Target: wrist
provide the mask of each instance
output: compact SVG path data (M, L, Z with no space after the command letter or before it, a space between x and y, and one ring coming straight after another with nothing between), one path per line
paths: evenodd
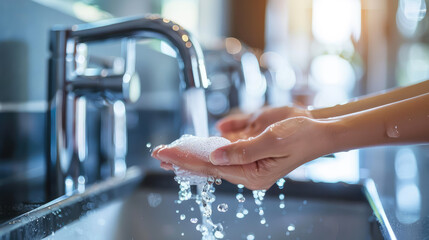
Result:
M323 135L325 139L325 146L326 152L322 154L329 154L342 151L347 150L347 146L348 142L347 142L345 137L348 132L348 126L347 119L343 117L338 117L324 120L318 120L321 122L322 126Z

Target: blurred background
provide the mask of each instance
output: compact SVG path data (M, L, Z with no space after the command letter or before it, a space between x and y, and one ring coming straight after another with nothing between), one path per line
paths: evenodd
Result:
M429 79L429 21L426 15L428 1L420 0L200 0L1 0L0 8L0 188L7 189L14 183L21 183L20 193L1 197L4 202L22 202L38 204L47 200L37 186L44 186L46 141L44 137L47 106L47 80L49 49L48 30L55 25L71 25L114 18L155 13L177 22L194 34L204 48L208 74L212 84L206 92L211 134L217 134L213 122L233 111L251 112L265 105L277 106L288 105L312 106L316 108L341 104L352 98ZM181 135L178 113L179 93L178 69L174 51L162 41L146 40L138 44L137 67L141 79L142 95L138 102L127 106L128 146L127 165L140 165L149 169L158 169L158 163L149 157L151 149L158 144L170 142ZM386 185L385 191L394 193L398 219L410 212L403 221L416 222L420 217L421 194L419 188L420 176L416 172L419 162L411 159L428 158L427 151L422 145L390 149L357 150L335 154L335 158L322 158L296 170L289 177L334 182L356 182L363 178L372 177ZM96 159L99 149L98 139L100 128L89 133L91 147L89 155ZM116 57L114 47L109 46L109 52L88 46L95 59ZM95 110L88 115L96 129L101 118ZM388 172L395 172L396 185L389 182ZM413 166L401 168L404 161ZM404 196L414 200L410 203Z

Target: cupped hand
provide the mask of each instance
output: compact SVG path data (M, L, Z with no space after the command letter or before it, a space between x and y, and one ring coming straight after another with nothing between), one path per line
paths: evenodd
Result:
M281 121L271 125L256 137L238 141L224 146L217 149L211 153L209 159L185 151L179 147L171 147L163 146L154 150L153 156L162 162L161 166L168 170L172 170L173 164L181 168L200 175L214 176L222 178L234 184L242 184L248 188L254 190L267 189L273 185L276 181L304 163L329 153L330 146L328 122L315 120L305 117L296 117Z
M265 107L252 114L245 114L241 113L228 116L222 119L217 123L217 127L220 132L222 136L232 141L236 141L240 139L245 139L250 137L254 137L258 135L264 131L268 126L276 122L289 118L301 116L312 118L311 114L308 110L295 107L286 107L279 107L275 108L269 107Z

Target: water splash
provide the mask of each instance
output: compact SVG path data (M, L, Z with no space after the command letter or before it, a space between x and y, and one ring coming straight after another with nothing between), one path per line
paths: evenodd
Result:
M283 209L284 208L285 208L284 198L285 198L284 194L279 194L279 199L280 201L279 208Z
M281 179L277 180L276 184L277 184L280 190L284 188L284 186L285 182L286 182L284 178L279 178Z
M196 228L202 235L202 240L207 240L220 239L219 236L224 236L224 232L219 230L224 228L220 224L213 224L212 219L211 221L212 209L211 205L215 200L216 198L213 193L214 191L213 183L216 182L210 177L202 177L193 175L185 174L183 170L180 169L175 166L172 167L176 170L176 175L174 179L179 183L179 199L178 203L180 204L183 201L189 200L194 198L200 209L202 216L202 223L197 225ZM193 195L191 191L191 185L197 185L197 194ZM180 220L185 220L186 216L184 214L180 214ZM189 220L194 223L198 223L198 219L194 218Z
M257 206L257 211L261 218L261 224L265 224L266 222L265 218L264 217L264 211L262 205L263 200L266 192L266 190L256 190L252 191L255 203Z
M244 194L238 193L237 192L236 197L237 201L240 203L246 202L245 201L245 197L242 195Z
M239 203L237 208L236 217L240 219L244 218L247 215L248 211L248 210L244 208L245 197L242 195L243 191L244 185L240 184L237 185L238 191L237 195L236 193L236 198L238 202Z

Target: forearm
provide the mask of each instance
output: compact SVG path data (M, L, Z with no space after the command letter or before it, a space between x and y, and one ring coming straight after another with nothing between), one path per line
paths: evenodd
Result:
M364 147L391 144L403 144L422 143L429 142L429 93L368 110L340 117L334 118L328 122L328 127L332 142L331 151L335 152Z
M377 107L396 102L400 101L414 97L424 94L429 93L429 80L428 80L421 83L405 87L394 89L381 94L377 94L356 99L352 101L345 104L338 105L331 107L311 110L310 112L313 117L317 119L328 118L345 115Z

